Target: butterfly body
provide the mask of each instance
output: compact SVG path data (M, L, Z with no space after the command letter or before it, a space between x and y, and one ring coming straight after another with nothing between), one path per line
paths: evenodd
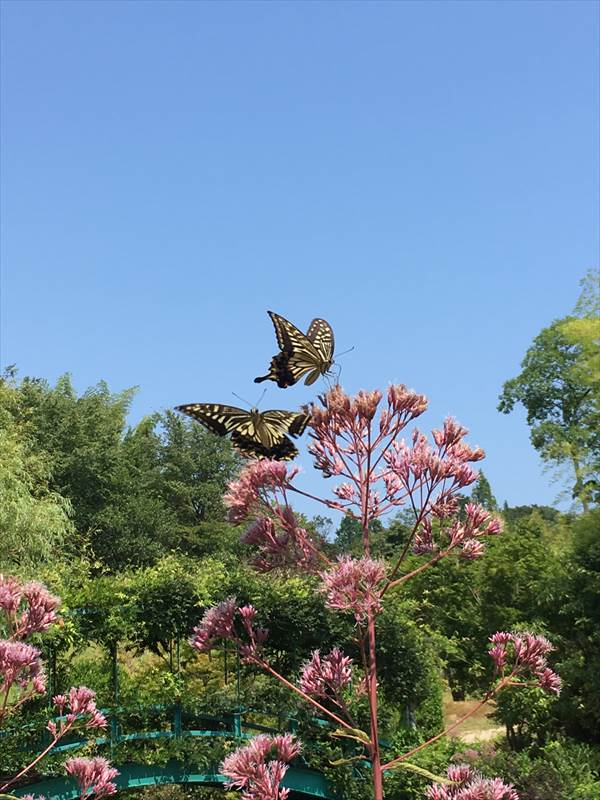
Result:
M305 385L311 385L322 375L327 374L333 364L334 344L334 336L330 325L323 319L317 318L312 321L305 335L296 326L275 312L269 311L275 330L280 352L273 357L267 375L255 378L256 384L269 379L275 381L281 389L294 385L306 374Z
M272 410L261 412L255 407L249 411L228 405L203 403L176 406L176 410L194 418L212 432L220 436L231 435L231 440L235 448L244 455L277 460L289 460L299 453L287 434L296 437L302 434L310 417L305 413L280 410Z

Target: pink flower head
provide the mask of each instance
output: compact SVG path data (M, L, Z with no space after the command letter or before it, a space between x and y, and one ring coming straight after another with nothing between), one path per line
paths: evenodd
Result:
M321 657L319 650L314 651L310 660L303 665L300 681L300 687L305 694L314 697L335 698L339 697L343 689L348 686L352 678L352 659L344 655L338 648L334 648L328 655Z
M249 660L265 642L268 637L268 630L254 625L257 614L256 609L251 605L247 605L240 608L239 611L247 638L246 642L239 642L239 648L240 654L245 660Z
M561 678L548 667L546 658L547 654L553 650L552 644L544 637L529 633L513 633L499 632L490 637L490 641L493 645L489 652L498 674L503 674L510 663L511 675L516 677L528 673L535 677L539 686L549 692L559 694L561 689Z
M280 787L280 783L287 771L288 765L301 751L300 743L289 734L275 736L261 735L255 737L246 745L225 758L220 771L228 778L227 787L243 790L242 800L287 800L290 790Z
M89 758L81 757L75 757L65 761L65 771L76 779L82 797L103 797L116 794L117 785L111 781L120 773L116 769L111 767L107 759L100 757Z
M217 638L234 638L234 619L237 608L236 598L231 597L208 609L204 614L198 626L193 629L193 633L189 643L201 652L205 652L211 649Z
M22 690L30 691L30 695L41 694L45 691L45 677L40 659L40 652L37 648L22 642L7 640L0 640L0 695L7 695L11 687L17 686Z
M431 522L427 517L422 522L414 537L413 544L413 552L418 555L434 552L438 548L433 538Z
M7 615L11 616L15 614L20 604L22 596L22 587L20 583L16 578L10 577L6 577L0 573L0 607Z
M268 631L254 625L256 614L255 608L250 605L239 607L235 598L228 599L207 610L198 626L193 629L193 634L189 641L191 645L200 651L205 652L211 649L218 638L222 638L232 640L238 645L239 651L244 659L250 659L267 639ZM236 614L239 614L246 639L242 640L235 629L235 622Z
M363 621L369 612L376 613L380 611L381 607L380 585L386 575L386 567L385 562L367 557L356 559L343 555L329 571L319 573L322 580L321 591L326 594L326 604L331 608L353 612L357 620Z
M299 471L297 467L288 468L285 464L279 461L263 460L257 460L250 463L243 469L238 479L229 483L228 492L223 499L229 510L229 519L233 522L243 521L249 514L266 492L287 487Z
M49 592L43 585L35 580L22 585L16 578L0 575L0 610L4 611L8 625L10 639L22 639L33 633L45 631L57 618L56 610L59 606L60 600Z
M56 610L60 603L60 599L52 594L39 582L31 581L24 585L22 591L27 607L20 618L19 631L21 636L26 636L36 632L42 632L48 629L52 623L57 620Z
M405 421L415 418L423 413L427 408L427 399L424 395L420 395L409 389L403 384L389 386L387 397L390 417L395 414L402 415Z
M447 775L449 779L454 782L450 785L435 784L427 788L426 793L427 800L519 800L518 795L511 784L504 784L500 778L486 779L473 771L469 765L452 765L448 768Z
M107 723L106 717L97 708L95 700L95 692L84 686L71 687L67 695L60 694L53 697L53 702L57 709L60 715L65 715L67 722L72 722L80 718L85 720L85 727L90 729L106 727Z
M279 525L279 530L274 520L268 517L260 517L248 528L242 537L244 543L257 546L259 552L253 563L260 571L267 572L280 568L291 566L305 570L311 570L314 566L316 559L316 553L315 548L306 529L300 526L295 515L288 505L277 509L277 521Z

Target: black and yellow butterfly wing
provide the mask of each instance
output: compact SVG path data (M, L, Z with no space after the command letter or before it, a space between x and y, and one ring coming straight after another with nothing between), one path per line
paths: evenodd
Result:
M243 436L252 436L251 416L248 411L227 405L202 403L175 406L176 410L194 418L205 426L210 431L220 436L224 436L237 430Z
M287 460L296 456L298 451L286 434L301 436L310 418L304 413L279 410L266 411L262 413L253 408L250 412L231 406L218 404L197 403L177 406L177 410L193 418L205 426L208 430L221 436L231 434L232 443L243 455L280 460Z
M243 455L247 457L262 458L273 460L284 461L294 459L298 454L298 450L289 438L285 436L279 441L275 443L270 447L266 447L261 443L242 436L234 432L230 438L235 448Z
M273 323L280 352L272 358L268 374L254 379L257 383L267 380L274 380L282 389L295 384L306 374L305 385L310 385L316 381L319 376L327 373L332 364L334 347L333 331L327 322L321 319L313 319L306 335L290 322L274 312L268 311Z
M332 328L325 319L317 318L312 320L306 335L313 345L325 363L331 364L333 360L334 350L334 337Z

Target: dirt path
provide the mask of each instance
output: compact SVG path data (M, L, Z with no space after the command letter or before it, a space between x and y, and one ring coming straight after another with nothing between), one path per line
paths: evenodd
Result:
M468 743L493 740L504 733L504 728L487 716L493 711L493 704L489 703L478 711L461 725L452 732ZM467 713L477 704L477 700L454 701L448 696L444 702L444 717L446 726L451 725Z

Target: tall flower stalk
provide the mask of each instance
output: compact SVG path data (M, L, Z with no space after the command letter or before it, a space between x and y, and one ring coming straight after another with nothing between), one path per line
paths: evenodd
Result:
M251 521L242 539L255 547L254 565L263 571L296 566L317 576L327 607L352 616L361 659L358 667L337 648L325 656L316 650L304 666L299 681L288 680L272 666L262 650L269 633L256 625L257 611L250 605L239 607L233 597L206 612L190 641L200 651L208 651L219 637L234 641L243 660L266 671L336 725L336 733L361 744L364 759L370 762L374 800L383 800L385 773L406 764L409 757L450 732L470 714L430 740L383 763L379 735L377 664L377 618L382 612L386 595L447 556L472 560L484 554L486 537L501 534L503 524L480 506L469 502L459 517L459 495L479 478L473 464L484 458L483 449L466 444L467 430L450 417L431 433L431 441L417 428L408 433L405 428L427 409L427 399L401 385L390 386L385 397L381 391L362 391L352 398L337 385L310 407L311 453L323 477L337 480L329 498L317 497L296 485L297 469L278 462L252 461L229 487L225 500L233 522ZM549 691L559 692L561 682L544 661L550 644L532 635L495 634L490 652L496 668L495 680L479 705L486 703L504 687L537 683ZM361 523L363 552L360 558L345 556L331 562L297 518L289 502L293 493L308 497ZM390 565L371 556L371 527L374 520L400 508L412 511L413 524L402 550ZM354 694L366 693L369 709L369 730L358 730L348 704L351 681ZM441 797L448 781L458 789L447 797L459 796L458 791L478 784L471 774L452 784L452 777L431 788L428 797ZM254 800L277 800L281 795L249 778L243 789ZM404 563L412 552L426 558L417 568L407 571ZM506 797L517 798L511 787L506 787ZM352 681L352 671L360 670L360 679Z

